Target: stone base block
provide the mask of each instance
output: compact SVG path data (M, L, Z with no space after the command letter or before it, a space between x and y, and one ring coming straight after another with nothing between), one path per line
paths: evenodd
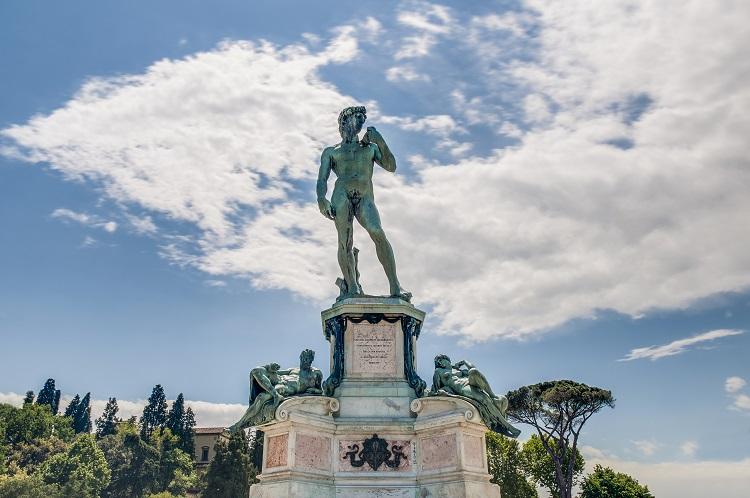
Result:
M424 484L420 487L419 498L501 498L501 493L498 485L487 482L458 481L456 482L444 482L432 484Z

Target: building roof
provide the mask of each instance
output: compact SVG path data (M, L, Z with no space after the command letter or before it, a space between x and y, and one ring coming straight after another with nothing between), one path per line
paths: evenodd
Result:
M225 427L195 427L193 431L197 434L220 434L224 432L225 431Z

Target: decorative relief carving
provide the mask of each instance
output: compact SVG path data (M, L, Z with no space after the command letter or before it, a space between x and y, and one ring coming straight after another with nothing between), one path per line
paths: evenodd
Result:
M455 434L445 434L421 439L421 464L423 470L431 470L454 466L458 464L457 451L457 443Z
M412 467L410 462L413 457L412 442L408 440L388 440L380 438L376 433L370 438L363 440L340 440L339 445L340 466L342 471L408 471Z
M331 466L331 439L328 437L317 436L305 434L297 434L295 448L295 465L299 467L304 467L319 470L330 470Z
M269 437L267 442L268 446L266 454L265 468L282 467L287 465L288 449L288 434L283 434Z

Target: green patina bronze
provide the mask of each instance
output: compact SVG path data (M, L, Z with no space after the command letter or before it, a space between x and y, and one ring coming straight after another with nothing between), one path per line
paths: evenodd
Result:
M514 438L518 436L521 431L510 424L506 418L508 406L508 399L504 396L497 396L492 390L485 376L469 362L462 360L452 365L449 356L441 354L435 357L435 369L432 388L428 393L429 396L440 396L457 397L466 400L477 408L485 424L493 431Z
M341 291L339 299L364 295L360 285L357 264L357 251L353 244L353 222L355 218L368 233L375 244L377 256L384 269L389 282L390 295L409 301L412 295L402 288L397 277L395 260L392 248L383 230L373 194L372 176L375 162L389 172L396 172L396 160L382 136L374 127L369 127L361 141L358 136L366 119L365 106L345 108L338 117L339 129L342 140L339 144L326 148L322 154L317 184L317 196L320 213L334 221L338 235L338 262L344 277L336 282ZM328 179L332 170L337 177L330 202L326 197Z
M280 365L273 363L252 369L250 376L250 389L249 406L242 418L227 430L234 432L248 427L255 426L274 420L276 409L282 401L289 397L307 395L322 395L322 371L312 366L315 354L313 350L305 349L300 355L300 368L280 369Z

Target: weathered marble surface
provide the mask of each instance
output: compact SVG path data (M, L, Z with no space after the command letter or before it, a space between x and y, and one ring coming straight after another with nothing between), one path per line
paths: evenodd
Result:
M484 468L486 464L484 448L485 443L481 437L465 434L467 435L463 435L463 455L465 464L469 467Z
M330 470L332 462L331 455L331 438L301 433L296 435L296 440L294 449L295 457L295 463L298 467L319 470Z
M270 437L266 442L267 446L264 467L270 468L286 466L288 461L288 434L283 434Z
M457 439L455 433L450 433L420 439L421 449L421 468L424 470L433 470L441 468L456 466L458 462Z

